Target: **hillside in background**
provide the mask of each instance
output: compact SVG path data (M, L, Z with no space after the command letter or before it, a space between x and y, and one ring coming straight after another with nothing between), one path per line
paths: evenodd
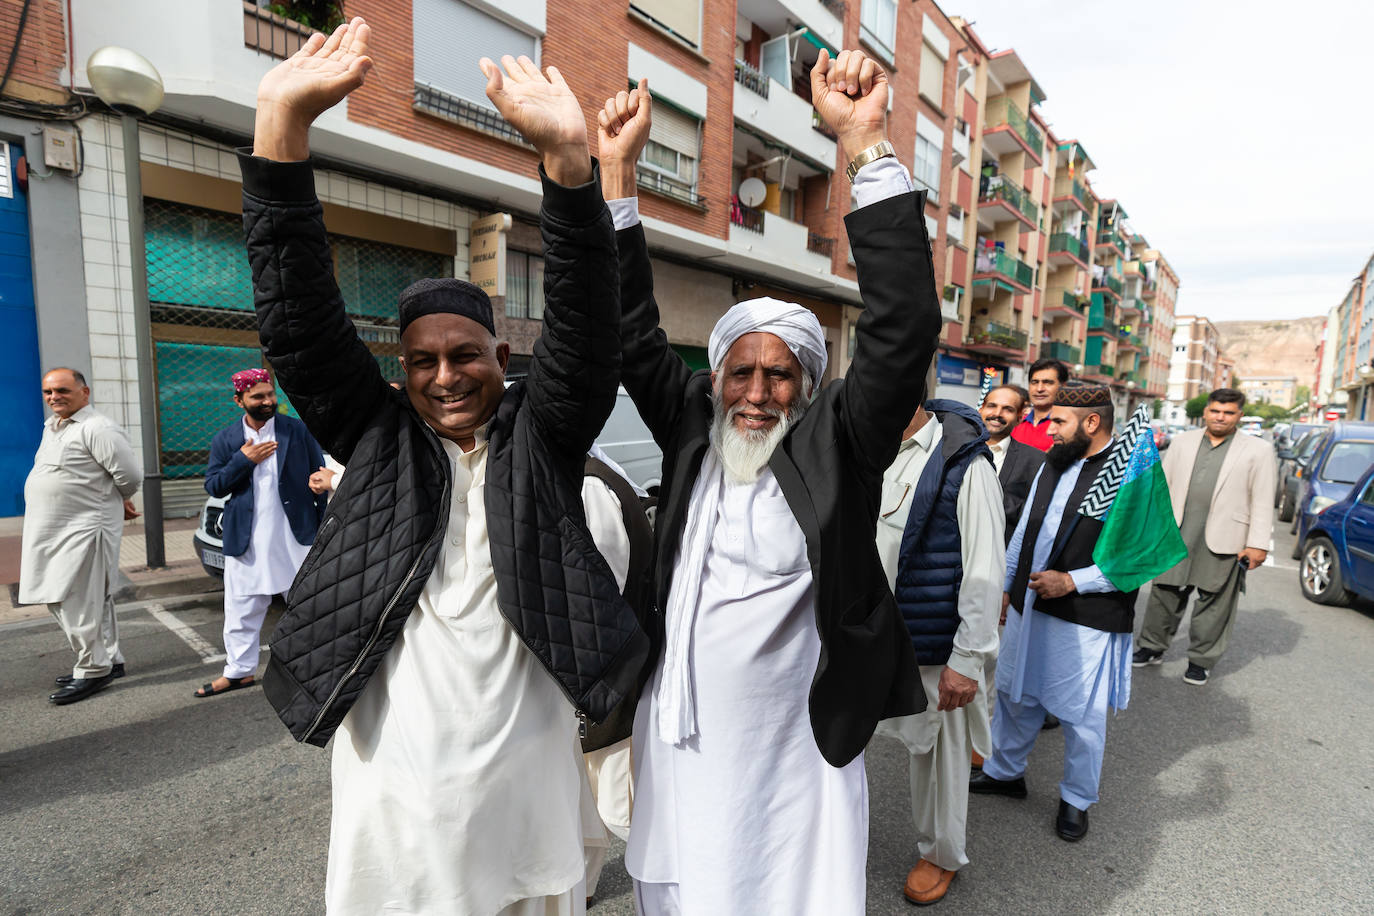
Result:
M1267 376L1296 376L1299 384L1314 387L1317 368L1317 352L1325 320L1324 316L1285 320L1247 321L1214 321L1220 337L1222 352L1236 360L1236 374L1241 380Z

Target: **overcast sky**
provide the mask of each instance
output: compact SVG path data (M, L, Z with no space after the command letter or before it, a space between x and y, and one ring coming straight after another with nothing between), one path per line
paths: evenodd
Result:
M965 16L989 49L1015 48L1046 94L1041 110L1059 139L1079 139L1099 168L1088 175L1098 195L1120 199L1132 227L1163 253L1182 279L1177 312L1220 320L1322 316L1341 301L1374 248L1374 84L1369 42L1374 36L1374 3L1345 2L1290 5L1170 0L1142 3L1024 0L940 0L947 14Z

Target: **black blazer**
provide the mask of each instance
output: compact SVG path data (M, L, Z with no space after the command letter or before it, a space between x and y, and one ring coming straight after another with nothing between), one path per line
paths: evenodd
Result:
M1009 543L1023 510L1035 477L1044 461L1044 452L1008 437L1006 454L998 476L1002 487L1006 527L1006 539Z
M889 588L876 548L875 533L883 471L895 459L902 432L925 395L925 376L938 341L941 319L924 219L924 193L909 193L853 211L845 219L866 308L857 325L856 352L847 376L821 390L802 419L788 433L768 463L805 537L814 583L817 624L822 647L809 698L810 720L819 751L832 766L844 766L864 749L880 718L920 712L927 706L912 646ZM651 266L641 225L618 232L622 290L622 381L663 452L663 472L656 528L655 587L658 608L666 608L674 563L693 487L708 446L712 417L710 372L690 370L668 344L653 295Z

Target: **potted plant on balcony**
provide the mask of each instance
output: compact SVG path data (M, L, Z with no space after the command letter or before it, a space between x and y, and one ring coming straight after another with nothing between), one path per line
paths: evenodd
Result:
M252 0L242 0L244 13L244 35L245 45L281 58L288 57L301 47L314 30L328 34L345 21L341 0L283 0L269 4Z

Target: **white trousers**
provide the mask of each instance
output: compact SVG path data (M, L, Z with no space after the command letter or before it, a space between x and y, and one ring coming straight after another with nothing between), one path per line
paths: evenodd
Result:
M682 916L679 885L675 883L647 883L636 880L634 884L634 902L638 916Z
M80 679L102 677L110 672L113 664L124 662L118 641L118 629L114 603L103 573L97 576L79 576L63 602L48 605L49 610L55 617L77 657L72 670L72 677Z
M223 677L235 679L255 674L259 666L261 629L273 595L235 595L227 588L224 597L225 618L223 635L226 652L226 663L223 670Z
M495 916L585 916L588 892L584 881L560 895L524 899L511 904L501 909Z

